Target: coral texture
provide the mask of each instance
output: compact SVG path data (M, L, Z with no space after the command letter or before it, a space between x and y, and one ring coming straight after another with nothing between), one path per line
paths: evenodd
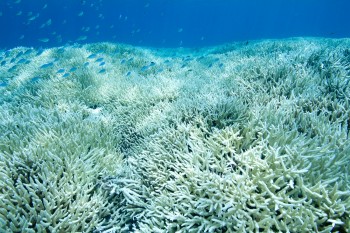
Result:
M349 140L350 120L350 40L295 38L286 40L252 42L248 44L238 43L204 49L146 49L117 44L104 43L54 48L38 51L28 48L17 48L1 53L0 76L0 232L350 232L350 144Z

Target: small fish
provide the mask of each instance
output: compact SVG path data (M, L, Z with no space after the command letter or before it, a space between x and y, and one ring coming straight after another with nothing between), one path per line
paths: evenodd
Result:
M57 73L58 74L64 73L65 71L66 70L62 68L58 70Z
M6 87L8 84L4 82L0 82L0 87Z
M77 15L80 17L84 15L84 12L82 11Z
M121 60L121 64L123 64L127 61L124 59L123 59Z
M151 62L149 66L151 67L155 65L155 62Z
M102 69L97 73L101 73L101 74L106 72L106 69Z
M85 62L84 65L84 67L87 67L89 64L89 62Z
M41 55L44 51L43 49L39 49L36 55L37 56Z
M188 61L186 62L191 61L192 61L192 58L190 56L186 56L188 57L184 58L184 61Z
M61 77L65 78L70 76L70 74L68 73L66 73Z
M48 5L46 4L45 4L42 9L46 9Z
M15 14L18 16L22 15L22 11L19 11Z
M36 82L40 80L40 77L36 76L38 77L34 77L29 81L33 82Z
M57 51L58 54L60 54L64 53L65 49L63 48L59 48Z
M11 54L11 53L12 52L8 50L7 51L6 50L4 54L6 58L7 57Z
M29 49L25 51L24 54L24 55L28 55L34 50L31 49Z
M27 59L21 58L23 59L21 59L16 63L19 64L23 64L27 62Z
M46 25L49 26L53 23L52 22L51 17L50 19L46 21Z
M103 58L98 58L98 60L97 58L95 62L102 62L103 60Z
M45 69L53 66L55 64L52 62L48 63L47 63L40 66L41 69Z
M12 66L12 67L8 69L8 72L13 72L17 69L17 65L16 65Z
M29 18L28 19L29 21L33 21L38 18L40 14L38 13L37 15L33 16L32 16Z
M76 67L72 67L69 71L69 72L73 72L77 70L77 68Z
M16 59L17 58L12 58L10 61L10 63L14 63Z
M178 34L179 33L183 32L183 28L179 28L178 30Z
M15 57L16 59L23 55L24 54L23 51L20 51Z
M50 41L49 38L42 38L38 39L40 42L46 43Z
M143 66L141 69L141 71L145 71L150 67L148 66Z
M7 63L6 62L5 60L1 62L0 65L3 66Z
M97 57L97 55L96 54L92 54L88 56L88 59L92 59Z
M22 35L17 39L22 40L24 39L24 35Z
M89 37L85 36L81 36L79 37L78 37L77 41L83 41L87 39Z
M126 76L130 76L131 72L129 70L126 75Z
M84 25L81 29L81 31L86 32L90 31L90 27L84 27Z
M98 65L101 66L105 65L105 62L102 62Z

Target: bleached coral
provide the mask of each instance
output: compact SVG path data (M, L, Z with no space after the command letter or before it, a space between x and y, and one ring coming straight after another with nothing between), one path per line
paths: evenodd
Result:
M33 59L33 63L24 64L14 73L19 77L10 79L11 73L3 66L8 86L0 87L0 110L0 228L15 232L280 232L348 232L350 228L350 184L349 180L350 144L348 139L350 126L349 93L349 40L291 39L290 40L256 42L245 45L240 43L194 51L190 50L163 50L155 51L105 43L48 50ZM58 60L41 75L36 68L60 56L67 59ZM103 73L99 63L87 58L92 54L103 58ZM65 78L56 69L67 69L76 68ZM18 48L10 53L15 57L23 48ZM41 77L38 81L31 81L33 75Z

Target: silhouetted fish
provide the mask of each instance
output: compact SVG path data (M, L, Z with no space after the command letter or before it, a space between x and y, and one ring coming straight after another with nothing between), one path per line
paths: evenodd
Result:
M143 66L141 69L141 71L145 71L150 67L148 66Z
M29 60L23 58L21 59L16 63L19 64L29 64L26 62L29 62Z
M29 81L33 82L36 82L40 80L40 77L38 76L34 77Z
M45 69L53 66L54 63L52 62L44 64L43 65L39 67L42 69Z
M43 49L39 49L36 55L37 56L41 55L44 51Z
M20 51L15 57L16 59L23 55L24 54L23 51Z
M57 73L60 74L65 72L65 69L62 68L58 70Z
M64 53L65 49L66 48L59 48L57 51L58 54L60 54Z
M49 38L42 38L38 39L40 42L46 43L50 41Z
M29 49L25 51L24 54L24 55L28 55L34 50L31 49Z
M8 69L8 72L13 72L17 69L17 65L16 65L12 66L12 67Z
M92 54L88 56L88 59L92 59L97 57L97 55L96 54Z

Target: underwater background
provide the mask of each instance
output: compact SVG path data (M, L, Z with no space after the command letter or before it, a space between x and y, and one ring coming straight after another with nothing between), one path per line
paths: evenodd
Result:
M285 1L230 1L172 0L163 1L63 0L59 1L0 0L0 233L56 233L77 232L100 233L183 233L264 232L269 233L350 232L350 57L349 2L340 0L328 1L301 0Z
M294 0L288 1L270 0L266 1L252 0L248 1L238 0L219 0L215 1L203 0L91 0L63 0L59 1L37 0L33 1L15 0L1 0L0 5L0 23L1 31L0 46L9 48L20 45L40 47L57 46L69 43L87 43L104 41L124 43L142 46L163 47L197 47L221 44L230 42L272 38L280 38L304 36L330 37L334 38L349 37L350 33L350 16L349 12L350 4L348 0Z

